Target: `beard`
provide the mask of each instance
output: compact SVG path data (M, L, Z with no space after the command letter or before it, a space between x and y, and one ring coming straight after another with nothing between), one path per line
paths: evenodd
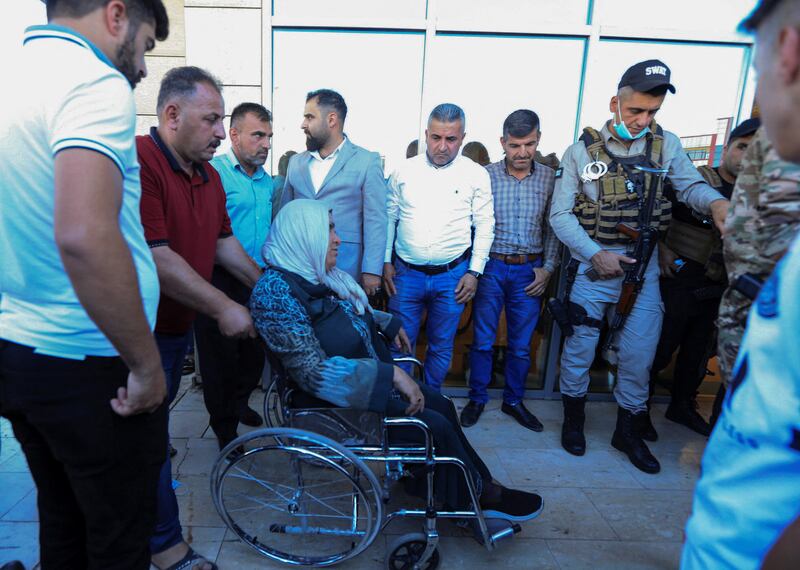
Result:
M306 140L306 144L307 150L312 152L317 151L324 147L328 139L328 137L315 136L308 132Z
M136 85L142 78L136 68L135 59L135 37L139 27L131 25L128 34L122 44L117 50L116 57L116 67L125 77L128 81L132 89L135 89Z

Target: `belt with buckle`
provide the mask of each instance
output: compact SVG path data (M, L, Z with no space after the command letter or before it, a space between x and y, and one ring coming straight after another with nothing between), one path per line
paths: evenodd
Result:
M407 262L398 256L398 260L408 267L417 271L419 271L428 275L434 275L444 273L454 268L469 258L471 254L471 249L468 249L458 257L447 264L437 265L418 265Z
M498 260L510 265L521 265L526 263L533 262L541 258L541 254L504 254L490 253L489 256L492 259Z

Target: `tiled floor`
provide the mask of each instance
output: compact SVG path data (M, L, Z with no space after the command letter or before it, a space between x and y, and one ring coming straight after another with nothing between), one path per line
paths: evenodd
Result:
M650 447L662 463L662 473L649 476L632 467L625 457L609 446L617 409L610 403L590 403L587 410L588 453L582 458L574 457L560 449L560 402L531 401L528 405L546 426L543 434L525 430L499 411L499 402L492 401L477 425L465 431L499 481L543 495L546 507L540 518L523 525L523 531L491 553L457 529L444 522L440 547L443 568L489 568L502 565L522 569L670 569L678 566L685 521L690 511L692 491L697 477L705 439L663 418L664 406L655 405L653 419L661 438ZM208 426L201 393L185 380L171 415L172 442L179 452L173 463L185 537L197 551L218 562L223 569L282 568L240 543L221 521L211 502L208 475L217 453L216 441ZM2 447L0 454L0 563L19 558L31 569L38 560L36 493L25 460L6 420L0 420ZM416 530L409 521L393 522L363 555L339 567L381 569L387 540L400 533ZM256 391L252 406L260 410L262 394Z

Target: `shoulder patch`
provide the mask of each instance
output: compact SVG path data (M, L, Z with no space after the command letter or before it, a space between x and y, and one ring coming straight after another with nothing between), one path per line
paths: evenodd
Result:
M557 179L561 177L563 173L563 167L560 167L555 170L555 178Z

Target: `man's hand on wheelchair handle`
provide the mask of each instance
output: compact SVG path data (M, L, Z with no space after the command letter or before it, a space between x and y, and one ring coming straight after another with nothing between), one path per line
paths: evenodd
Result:
M412 354L412 347L409 339L404 329L401 326L393 342L395 347L399 350L405 353Z
M395 365L394 370L393 385L409 403L409 405L404 412L410 416L416 415L424 410L424 396L418 384L403 370Z

